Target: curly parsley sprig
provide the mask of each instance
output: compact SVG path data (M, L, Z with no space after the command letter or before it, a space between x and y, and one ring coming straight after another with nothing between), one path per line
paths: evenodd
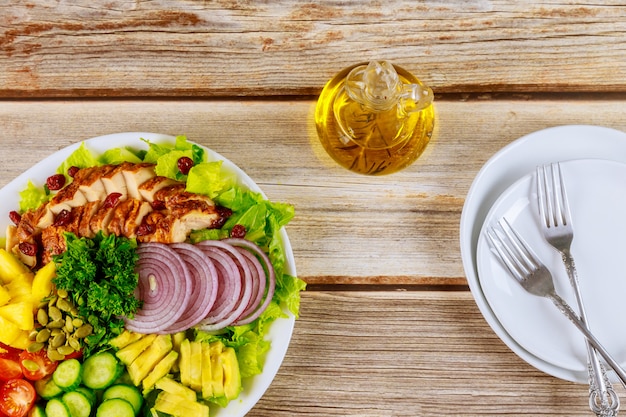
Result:
M65 233L67 250L61 254L52 257L57 267L56 276L53 281L58 289L65 289L78 309L79 316L87 320L94 328L93 334L86 338L83 355L88 356L107 346L108 341L123 331L124 325L123 316L132 317L141 306L141 302L135 297L134 292L138 282L138 274L134 271L138 257L136 250L136 240L111 235L105 236L100 232L93 238L79 238L71 233Z

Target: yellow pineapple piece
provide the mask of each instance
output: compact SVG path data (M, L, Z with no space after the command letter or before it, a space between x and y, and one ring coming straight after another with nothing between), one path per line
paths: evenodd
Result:
M1 285L0 286L0 306L7 304L10 301L11 297L11 296L8 290L5 286Z
M33 304L29 301L21 301L19 302L11 303L4 306L0 307L0 315L17 326L20 329L29 331L34 328L34 323Z
M5 284L9 283L22 275L30 275L32 281L32 273L28 267L23 263L15 256L4 249L0 249L0 279Z
M29 334L30 332L25 330L21 330L19 334L13 342L12 342L11 346L15 348L20 349L26 350L31 343L34 343L29 339Z
M8 291L11 298L11 302L13 303L21 301L32 301L32 287L30 283L23 279L18 278L5 285Z
M21 335L21 330L13 323L2 316L0 316L0 342L1 342L12 347L12 343Z
M34 302L38 303L42 299L50 295L53 290L54 286L52 280L56 275L56 266L54 262L50 262L38 270L33 279L32 284L32 297Z

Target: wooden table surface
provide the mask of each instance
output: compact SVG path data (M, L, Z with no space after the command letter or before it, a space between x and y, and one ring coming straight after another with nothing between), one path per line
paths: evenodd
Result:
M539 371L520 359L496 336L482 316L467 285L459 247L459 221L468 190L479 169L495 152L523 135L548 127L576 124L599 125L626 131L626 8L621 0L520 2L495 0L473 1L262 1L126 0L94 1L6 0L0 3L0 187L49 154L80 140L111 133L137 131L187 135L192 140L212 148L242 167L263 189L270 199L294 204L297 217L287 226L299 276L308 283L287 355L272 385L248 416L574 416L589 416L587 385L563 381ZM420 159L404 171L380 178L357 175L339 167L325 154L316 137L313 115L317 97L328 78L347 65L382 58L405 67L434 89L437 118L433 139Z

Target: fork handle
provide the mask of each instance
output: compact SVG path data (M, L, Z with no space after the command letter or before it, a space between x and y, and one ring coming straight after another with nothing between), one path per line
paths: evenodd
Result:
M586 337L589 342L605 360L607 363L614 371L620 380L623 386L626 387L626 372L591 332L583 321L579 318L566 301L556 294L553 294L549 297L556 306L578 329Z
M589 361L589 373L592 380L590 386L590 404L593 398L592 410L597 413L603 410L619 408L619 397L616 395L610 382L606 376L606 371L600 362L598 357L598 353L594 347L586 339ZM584 324L588 323L581 293L577 274L574 259L569 250L564 249L560 251L568 276L576 298L580 319Z

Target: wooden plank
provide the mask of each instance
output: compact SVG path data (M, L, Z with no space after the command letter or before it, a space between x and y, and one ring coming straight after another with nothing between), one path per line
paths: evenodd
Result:
M371 177L355 174L337 166L324 152L317 139L312 114L315 104L313 100L281 101L159 101L34 101L0 102L0 124L3 128L0 156L0 186L55 151L77 141L104 134L139 130L171 134L186 134L189 138L215 150L242 167L262 188L272 200L294 203L297 215L287 228L294 251L299 275L311 284L390 284L399 285L428 284L465 285L459 246L459 221L466 194L478 170L499 149L519 137L537 130L563 124L597 124L626 131L622 100L535 100L517 99L485 100L463 99L437 101L437 127L433 139L420 159L406 170L389 176Z
M321 416L396 417L433 416L590 416L587 386L560 380L535 369L522 360L497 338L484 320L469 292L319 292L303 293L300 317L297 321L289 350L276 378L265 395L250 413L251 417L273 417L302 415ZM623 395L622 387L615 387L619 395Z
M15 0L0 3L0 97L30 97L253 96L318 94L326 81L341 69L365 60L388 59L412 71L439 92L532 91L626 91L626 10L620 0L591 3L582 1L556 2L546 0L529 3L494 0L470 3L459 0L447 2L429 1L416 3L408 0L351 2L303 2L283 0L274 2L189 1L179 0L140 2L116 0L98 4L87 0L23 2Z

